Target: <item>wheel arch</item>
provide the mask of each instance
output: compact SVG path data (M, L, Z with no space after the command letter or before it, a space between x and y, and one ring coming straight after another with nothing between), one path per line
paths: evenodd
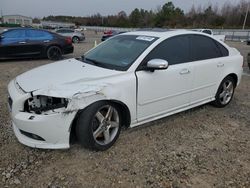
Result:
M237 74L235 73L229 73L224 75L227 75L222 77L221 78L220 82L217 83L215 94L216 96L216 92L217 93L219 88L221 84L225 78L230 77L234 80L235 84L235 89L237 87L239 79Z
M122 102L117 100L112 100L113 99L109 100L102 100L96 101L90 104L84 108L83 109L79 109L76 114L70 126L69 133L70 131L70 142L71 144L75 142L77 138L76 137L76 126L77 120L81 112L83 112L86 108L95 103L101 102L102 101L106 101L116 105L119 106L120 110L121 110L122 122L122 126L126 128L128 128L130 126L131 120L131 116L130 111L128 107L125 103Z
M235 88L238 84L238 78L237 74L233 73L231 73L229 74L222 79L224 79L228 77L230 77L234 80L235 84Z
M229 73L231 74L228 74L224 77L223 78L221 81L215 94L214 101L211 102L212 105L218 108L222 108L229 104L231 101L233 97L234 91L234 90L236 87L238 83L238 78L237 74L233 73ZM230 79L233 83L234 86L233 89L232 93L230 97L230 100L224 103L220 100L220 95L222 91L221 90L222 88L220 87L223 87L222 84L225 83L226 79L227 80ZM223 99L224 101L224 96ZM225 92L224 90L223 92Z
M45 51L46 54L48 50L48 49L53 46L59 47L62 51L62 46L58 44L48 44L50 45L46 46Z
M72 38L73 40L74 37L80 39L80 37L76 35L73 35Z

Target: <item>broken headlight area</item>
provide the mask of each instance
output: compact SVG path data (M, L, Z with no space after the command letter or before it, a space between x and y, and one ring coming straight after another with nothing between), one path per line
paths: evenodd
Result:
M31 113L40 114L48 112L60 112L61 109L65 109L67 107L68 103L68 101L64 98L60 98L45 96L35 96L31 98L30 98L25 102L24 107L24 111L27 112Z

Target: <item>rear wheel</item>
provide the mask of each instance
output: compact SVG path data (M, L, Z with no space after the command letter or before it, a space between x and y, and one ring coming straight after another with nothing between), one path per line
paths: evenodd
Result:
M105 102L98 102L93 104L83 111L80 115L77 121L76 130L76 134L79 141L84 147L95 150L102 150L100 151L106 150L112 146L115 142L119 136L121 128L121 124L122 118L121 120L120 110L116 104Z
M54 60L58 60L62 58L62 53L61 49L57 46L50 46L47 51L47 55L48 59Z
M78 37L74 36L72 39L72 42L75 43L79 43L80 39Z
M236 84L234 79L232 77L228 76L222 81L218 89L217 93L215 97L216 100L212 103L213 105L220 108L224 107L230 103L233 97Z

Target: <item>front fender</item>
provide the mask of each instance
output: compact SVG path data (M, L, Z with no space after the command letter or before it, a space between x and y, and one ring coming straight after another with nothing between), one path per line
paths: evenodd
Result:
M126 105L130 112L131 116L131 122L137 122L136 116L137 112L136 109L137 99L136 78L134 72L130 72L125 74L103 80L96 80L92 82L80 82L67 84L57 85L52 85L44 89L38 90L31 93L35 96L41 95L53 97L64 98L68 100L68 104L66 110L65 108L64 113L76 112L84 109L91 104L95 102L103 100L107 100L118 101Z
M110 84L102 84L92 86L94 85L68 86L65 85L61 86L51 86L48 88L41 90L33 92L33 95L41 95L55 97L61 98L65 98L68 100L68 104L66 110L65 108L65 113L75 112L76 111L81 110L93 103L102 100L119 100L121 96L121 91L119 91L114 87ZM82 88L80 89L75 89L77 88Z

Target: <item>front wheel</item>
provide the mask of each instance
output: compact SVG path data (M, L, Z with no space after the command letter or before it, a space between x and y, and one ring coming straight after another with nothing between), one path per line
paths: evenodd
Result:
M112 146L115 142L119 136L121 128L121 121L122 121L120 113L120 109L115 104L104 101L102 102L98 102L93 104L88 107L82 112L81 112L77 121L76 130L76 134L79 141L84 147L94 150L101 151L106 150Z
M212 102L213 105L220 108L227 106L231 101L233 97L236 84L233 78L229 76L222 81L219 87L215 97L215 101Z

